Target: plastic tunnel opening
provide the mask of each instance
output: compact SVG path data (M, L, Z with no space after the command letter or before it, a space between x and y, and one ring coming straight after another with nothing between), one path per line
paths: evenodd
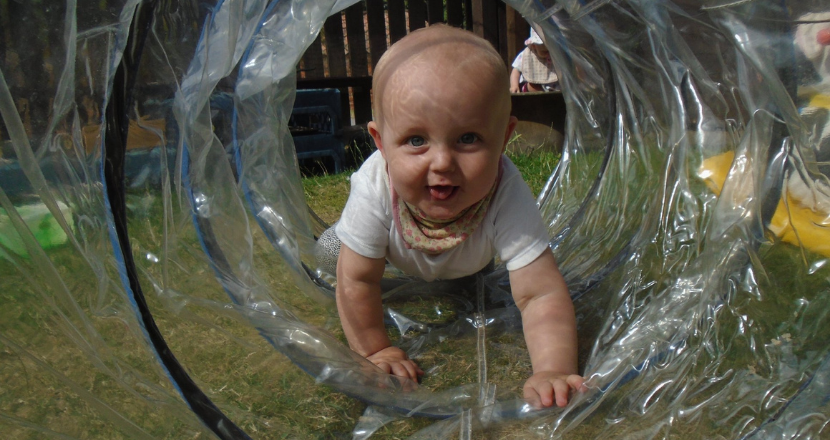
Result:
M581 369L589 387L566 407L535 411L521 399L521 387L531 371L518 311L512 301L503 267L462 280L426 283L389 272L384 297L387 322L397 344L427 371L420 387L387 375L347 348L333 303L332 276L319 270L314 241L325 226L310 209L289 124L296 95L298 63L332 16L355 2L281 0L215 3L147 1L68 2L46 6L0 1L0 233L0 430L10 438L479 438L823 438L830 415L829 273L830 213L830 7L822 1L507 1L543 34L556 66L567 111L561 158L537 198L577 312ZM389 16L398 3L388 0L381 9Z

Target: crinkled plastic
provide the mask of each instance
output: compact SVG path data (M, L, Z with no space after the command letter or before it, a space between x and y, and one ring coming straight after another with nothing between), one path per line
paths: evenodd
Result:
M314 238L325 227L306 207L288 122L294 98L296 65L328 15L349 5L349 1L95 2L69 0L47 5L0 1L0 17L10 45L0 51L0 284L0 430L6 438L278 438L310 434L295 427L316 417L338 417L354 438L380 437L391 422L414 425L412 438L474 438L485 431L498 437L643 438L823 438L830 415L830 300L830 181L830 5L822 1L508 1L542 30L553 55L569 109L562 159L538 200L553 237L551 243L572 293L579 318L580 366L589 386L566 407L535 411L522 402L520 388L530 371L518 313L511 301L503 268L465 279L428 284L388 274L385 298L388 322L400 335L398 343L428 372L421 386L387 376L346 347L332 303L331 278L315 269ZM322 384L368 405L358 420L343 411L323 413ZM289 398L298 415L272 404Z

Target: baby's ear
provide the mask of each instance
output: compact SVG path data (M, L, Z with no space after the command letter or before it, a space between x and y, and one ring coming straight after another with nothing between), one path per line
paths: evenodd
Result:
M367 128L370 134L374 141L375 145L384 157L385 159L385 153L383 148L381 135L377 125L375 121L371 121L367 124Z

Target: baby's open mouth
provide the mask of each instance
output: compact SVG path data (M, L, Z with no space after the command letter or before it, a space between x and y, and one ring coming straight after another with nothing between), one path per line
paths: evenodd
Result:
M449 185L436 185L434 186L428 186L430 194L434 199L440 200L445 200L449 198L453 195L455 191L458 187Z

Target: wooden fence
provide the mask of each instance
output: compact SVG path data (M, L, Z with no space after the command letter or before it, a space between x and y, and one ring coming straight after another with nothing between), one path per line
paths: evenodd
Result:
M349 115L354 124L362 124L371 120L371 73L378 60L388 47L411 31L435 23L443 23L470 30L492 43L505 61L505 69L524 46L524 41L529 33L529 25L517 12L499 0L364 0L327 19L320 34L303 56L299 66L298 89L326 88L338 88L341 92L344 125L350 125Z
M519 14L499 0L364 0L326 19L320 34L303 56L299 65L298 88L338 88L341 92L343 125L367 123L371 118L371 73L378 60L388 47L411 31L435 23L445 23L470 30L490 41L505 61L506 68L523 46L529 32L529 25ZM49 21L63 14L62 10L50 10L49 14L34 1L0 0L0 58L8 69L4 74L12 89L28 90L32 84L53 84L56 80L55 71L48 69L49 49L43 49L42 56L22 56L16 52L16 39L24 35L38 42L48 42L47 47L62 44L63 32L60 26L49 26ZM29 120L47 120L49 108L46 95L30 96L22 92L16 103L29 130ZM107 0L96 3L101 10L113 7ZM0 138L8 138L5 128L0 120ZM89 114L86 121L97 120L101 114ZM194 8L198 1L180 3ZM19 16L29 17L28 21L13 19ZM81 16L78 21L95 19ZM56 8L65 7L58 1ZM199 26L195 21L188 25ZM81 28L90 27L86 22Z

